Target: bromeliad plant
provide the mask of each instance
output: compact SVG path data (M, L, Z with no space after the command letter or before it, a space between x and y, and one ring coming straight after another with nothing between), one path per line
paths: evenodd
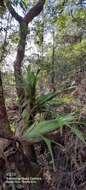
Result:
M76 135L82 142L86 144L84 135L74 124L78 123L77 122L77 120L72 114L64 115L58 115L55 119L47 120L42 121L38 123L34 123L34 115L36 115L38 113L42 113L47 110L50 101L50 105L52 104L52 100L60 94L62 93L62 91L53 93L51 92L45 95L38 95L40 96L36 97L36 87L38 79L39 69L35 74L31 69L29 65L27 72L27 76L24 83L24 86L27 99L26 102L26 106L30 108L23 111L26 111L27 117L29 118L27 124L27 128L24 133L23 136L23 137L29 141L33 141L34 142L43 140L46 144L47 145L52 158L52 161L54 169L55 169L54 160L51 146L52 140L51 140L45 136L48 136L46 135L56 130L60 130L61 134L62 133L64 126L69 128L74 135ZM61 105L65 102L63 101L58 102L58 104ZM29 123L29 122L32 118L33 121ZM71 88L66 89L69 90L71 90ZM30 124L33 123L35 124ZM74 90L74 87L73 88ZM24 103L25 105L25 102Z
M24 81L24 87L26 98L26 100L24 102L23 107L25 107L25 109L23 109L23 114L25 118L26 122L27 120L27 126L29 122L29 120L33 119L31 120L33 120L35 115L38 113L42 113L48 111L48 112L50 111L50 107L49 106L53 105L52 102L52 100L56 98L58 95L62 93L62 91L56 92L50 92L45 95L41 95L37 96L36 89L38 80L39 72L40 72L39 68L35 74L31 69L31 66L29 65L27 69L27 73L26 77ZM64 103L64 101L62 100L56 100L57 102L57 106L65 104ZM65 90L70 90L75 88L76 87L71 87ZM28 118L30 119L27 119Z
M85 136L78 128L77 126L76 128L73 124L80 123L78 122L77 122L75 117L71 114L67 115L61 116L60 115L56 117L58 118L52 120L42 121L37 124L34 123L30 128L28 128L24 134L24 137L29 140L37 141L41 139L44 135L48 135L47 134L56 130L64 131L63 130L64 126L68 127L71 131L73 133L84 143L85 143ZM74 126L73 128L72 126L73 126Z
M27 129L23 136L24 136L24 138L30 141L39 141L43 140L46 144L48 147L49 151L51 155L53 166L54 170L55 168L55 167L53 155L51 146L52 140L50 140L50 139L46 137L46 135L56 130L60 130L62 133L64 126L65 126L69 128L74 135L75 135L86 145L85 139L85 135L77 128L79 127L76 127L72 124L76 124L77 122L76 118L73 115L69 114L70 115L61 116L57 116L57 118L56 119L44 121L40 122L37 124L34 123L31 127Z

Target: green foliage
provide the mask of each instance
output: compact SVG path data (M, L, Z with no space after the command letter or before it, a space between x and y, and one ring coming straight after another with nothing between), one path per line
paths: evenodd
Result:
M14 32L11 36L10 34L10 38L13 43L18 44L19 40L19 34L16 32Z
M30 129L28 129L24 136L29 139L39 138L38 139L42 136L40 135L43 135L56 129L57 129L57 121L55 120L50 120L48 121L43 121L37 124L37 127L35 124L30 127Z
M23 84L24 86L26 97L29 104L30 106L32 103L33 107L32 105L32 110L31 115L33 111L34 112L37 113L41 112L46 111L47 104L50 100L54 99L57 95L57 93L53 93L51 92L45 95L39 96L37 96L36 91L37 84L38 80L38 75L40 70L38 68L38 70L35 74L32 70L31 72L31 68L29 64L27 71L27 74L25 80L24 79L24 84ZM25 103L23 104L28 104L26 103Z
M62 101L65 105L65 103L68 104L75 103L75 98L72 96L66 96L60 99L60 101Z
M6 7L4 6L0 6L0 17L1 17L5 14L6 10Z
M27 99L28 98L31 98L35 95L36 91L36 87L38 79L39 70L35 73L32 71L31 70L30 64L27 69L27 73L26 77L24 81L24 86L26 94Z
M70 128L71 132L75 135L76 135L78 139L79 139L86 145L85 139L85 135L76 127L74 126L73 128L71 124L76 123L76 120L74 116L70 115L65 115L67 116L58 116L56 119L52 120L39 122L38 124L34 124L28 129L26 131L23 136L25 138L30 141L31 140L35 141L44 140L44 141L46 144L50 153L53 165L53 169L55 170L55 165L52 151L52 147L51 146L52 140L49 139L45 137L46 134L47 136L47 134L56 130L60 130L62 133L63 127L67 126L66 127Z
M55 105L56 103L57 106L62 105L64 105L64 103L70 103L68 102L73 101L73 98L71 97L67 97L64 99L65 98L60 99L62 98L58 99L57 98L58 96L64 92L69 91L71 91L75 89L75 86L71 87L65 89L61 91L54 92L50 92L45 95L40 96L36 98L35 108L34 106L34 108L42 111L42 107L43 109L45 106L45 110L47 105L48 107L48 103L50 105Z
M61 30L65 29L68 17L65 15L60 16L57 20L57 25L58 25L60 30Z
M26 131L23 136L27 139L30 140L37 140L41 139L41 136L47 135L49 133L56 130L60 129L62 130L65 126L71 129L72 132L84 143L85 143L85 135L76 127L72 127L71 124L76 123L77 123L76 120L76 118L70 114L65 116L59 116L61 115L57 116L57 118L56 119L44 121L37 123L39 124L34 124L28 129Z
M22 115L23 113L23 116L27 122L27 126L29 126L28 122L30 121L26 118L30 118L31 115L31 118L34 114L36 115L37 113L41 113L45 112L50 113L52 112L50 108L53 104L54 103L50 101L53 100L58 96L58 95L62 93L62 91L58 92L50 92L45 95L39 95L38 97L36 91L38 78L39 70L35 73L31 70L31 66L29 65L27 70L27 74L25 79L24 82L24 86L26 97L26 101L24 101L23 106L24 107L26 108L27 106L27 109L24 109ZM57 106L62 105L60 104L64 104L64 101L63 100L59 100L58 102L57 100ZM70 91L70 88L69 89Z
M57 94L52 92L48 93L48 94L37 97L36 100L35 109L36 109L42 112L44 109L44 107L46 111L46 109L47 103L57 96Z
M15 0L14 3L14 5L16 5L20 4L21 8L25 11L25 9L27 9L29 4L29 0Z
M37 72L33 72L31 69L31 68L30 64L27 69L27 71L26 76L24 80L23 85L25 92L26 99L23 104L22 106L25 108L22 113L25 120L26 125L28 126L30 121L29 122L30 117L31 117L33 116L35 111L38 112L36 111L38 110L34 109L36 100L36 88L38 79L38 75L40 71L38 68Z
M55 171L55 167L54 158L52 150L52 146L51 145L52 141L49 139L42 136L41 137L46 144L50 153L52 161L53 167L54 172Z
M79 139L86 145L85 138L86 140L84 133L83 133L76 127L71 127L72 134L73 132L77 137Z
M76 61L76 58L79 58L77 57L82 55L82 53L85 53L86 45L86 41L84 38L82 41L77 43L73 45L70 44L69 46L59 49L57 53L56 51L57 56L61 57L62 59L65 58L66 58L67 63L69 60L71 64L71 58L74 57L72 60L73 60L73 64L75 59Z
M23 0L24 5L27 7L29 2L29 0Z
M43 40L44 30L44 22L42 21L43 22L39 21L37 22L36 23L36 37L35 42L39 45L37 46L41 46L43 44Z
M72 21L77 23L78 27L82 27L84 30L86 27L86 9L84 8L83 9L79 9L79 10L75 12L77 13L75 13Z
M39 21L33 22L31 25L30 31L32 27L34 22L35 24L35 37L34 35L35 42L41 50L41 56L39 51L38 53L39 57L36 63L40 65L43 73L43 78L45 78L45 72L47 73L46 77L47 77L46 83L50 85L51 75L53 70L52 63L52 50L54 46L54 54L53 58L55 74L55 83L57 89L56 93L50 92L44 95L37 94L37 86L39 70L36 73L33 65L33 71L29 65L27 69L27 74L24 81L23 86L25 93L25 98L24 103L20 106L24 108L22 112L23 118L27 124L28 128L24 134L24 136L26 139L35 141L44 140L48 147L52 160L54 169L55 168L52 150L51 145L52 141L46 138L47 134L57 130L63 132L64 127L66 127L78 138L86 145L85 140L85 136L82 132L77 126L76 118L71 115L57 115L56 108L57 110L59 105L70 104L76 103L74 98L70 95L67 94L62 98L63 93L65 92L66 86L65 78L68 79L68 86L70 86L71 81L70 79L74 80L77 64L80 68L83 64L85 68L86 56L86 42L85 38L86 22L86 10L82 8L74 8L76 3L72 0L68 1L60 0L53 2L49 1L49 6L47 3L45 11L40 16ZM31 7L35 2L35 0L31 1L27 0L13 0L11 2L16 11L16 7L21 8L23 13L27 13L29 4L30 3ZM52 115L48 117L51 120L44 120L38 123L38 121L32 125L29 121L31 119L32 124L37 113L47 114L52 112ZM10 34L11 26L11 22L8 26L9 31L7 34L7 40L10 39L14 43L19 43L19 36L16 31ZM6 11L5 6L0 6L0 16L2 17ZM27 28L26 24L20 28L22 33L26 32ZM16 124L15 122L11 124L11 129L15 134L15 128ZM62 79L65 85L61 86L62 91L59 92L59 85L62 85ZM52 39L52 31L54 31L54 39ZM51 39L47 38L49 33ZM9 98L7 103L10 104ZM29 128L30 124L32 126ZM19 100L16 101L19 103ZM4 29L2 32L4 33ZM0 49L2 50L2 46ZM48 32L47 27L49 30ZM69 73L72 72L73 74Z
M58 116L56 119L47 121L43 121L37 124L38 125L34 124L28 129L27 130L24 135L26 138L30 140L31 138L31 140L38 139L42 136L48 133L58 129L61 129L65 126L69 126L74 119L75 118L71 115L67 115L69 116Z

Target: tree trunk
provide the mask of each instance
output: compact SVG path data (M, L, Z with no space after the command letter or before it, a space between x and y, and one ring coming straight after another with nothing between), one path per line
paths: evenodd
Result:
M22 64L24 56L25 49L26 39L27 34L28 30L28 26L23 20L20 25L20 31L19 36L20 38L18 46L17 54L16 59L14 63L14 73L15 77L16 85L17 94L19 99L19 108L20 116L19 127L16 132L17 137L18 136L22 135L22 132L23 128L27 127L25 125L24 119L22 114L23 110L23 105L25 98L24 84L23 80L22 71Z
M23 100L25 96L24 87L22 73L22 63L24 56L25 49L26 39L27 34L28 30L28 25L24 22L23 21L20 25L20 32L19 36L20 38L18 46L17 54L16 59L14 63L14 72L16 83L17 94L19 98L19 102L20 106L22 104L22 100Z
M12 135L9 125L8 117L7 114L5 105L5 101L3 92L3 88L1 74L1 70L0 73L0 135L4 136L5 135L9 135L7 136Z

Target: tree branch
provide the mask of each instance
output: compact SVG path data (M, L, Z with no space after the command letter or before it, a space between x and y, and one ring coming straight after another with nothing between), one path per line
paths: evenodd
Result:
M27 14L25 15L24 20L25 22L30 23L34 17L38 16L43 9L44 3L45 5L45 0L39 0L37 4L29 10ZM5 0L6 5L9 11L14 18L20 23L23 21L23 18L16 12L11 3L9 0Z
M20 23L21 23L23 19L15 10L11 4L12 3L8 0L5 0L6 5L9 11L14 18Z
M40 13L43 9L44 3L45 5L45 0L39 0L37 4L29 10L29 11L24 18L24 21L28 23L30 23L34 17L35 17L40 14Z

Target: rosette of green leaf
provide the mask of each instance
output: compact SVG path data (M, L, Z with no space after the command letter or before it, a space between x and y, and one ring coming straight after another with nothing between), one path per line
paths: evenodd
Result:
M31 71L31 67L29 66L28 65L27 74L27 75L24 81L24 84L23 85L25 90L26 96L28 100L28 102L33 104L33 106L31 110L31 114L39 112L44 112L47 108L48 103L52 100L57 96L62 93L62 91L56 92L55 93L51 92L45 95L44 95L37 97L36 96L36 87L38 79L38 75L40 70L38 69L37 73L35 73ZM71 87L67 89L65 90L70 90L71 88Z
M55 119L46 121L43 121L37 124L33 124L29 129L28 128L24 135L24 137L30 140L31 138L31 140L40 139L40 137L53 131L58 129L62 129L64 126L68 126L70 125L73 120L74 122L74 117L71 115L67 115L69 116L59 116Z
M71 132L75 135L86 145L85 139L85 135L76 127L72 126L75 122L77 124L76 118L73 115L69 114L70 115L63 116L59 116L55 119L53 120L43 121L37 124L34 124L28 129L27 130L24 134L23 137L30 141L31 140L35 141L44 140L44 141L46 144L48 148L49 152L50 153L53 166L54 172L55 170L55 166L53 154L52 149L52 145L51 147L52 140L49 139L44 136L45 135L49 134L48 133L58 129L62 130L65 125L66 127L70 128Z

